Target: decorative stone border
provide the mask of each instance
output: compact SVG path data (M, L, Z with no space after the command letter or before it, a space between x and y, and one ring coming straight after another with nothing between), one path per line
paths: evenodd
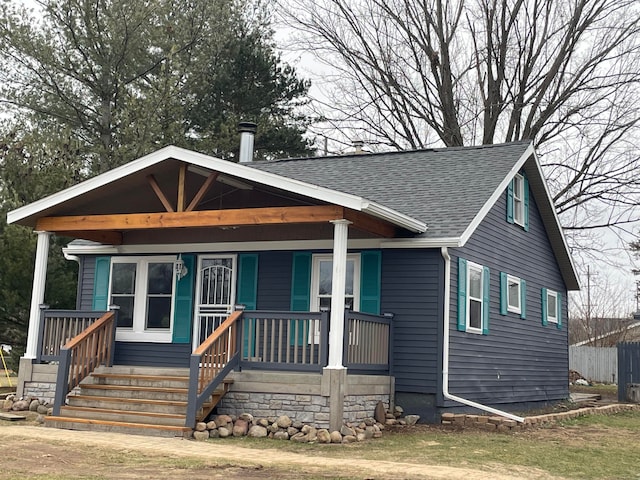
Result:
M640 410L640 405L628 404L614 404L605 406L593 407L589 407L563 412L540 415L525 417L525 423L520 423L513 420L498 416L490 416L466 414L443 413L441 417L441 423L444 425L463 426L477 428L490 431L509 432L522 430L550 424L587 415L606 415L618 413L625 411Z

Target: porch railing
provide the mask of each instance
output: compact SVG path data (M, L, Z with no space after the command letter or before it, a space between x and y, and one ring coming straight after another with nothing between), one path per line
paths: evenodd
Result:
M70 340L78 335L97 320L104 315L105 311L82 311L60 310L48 310L44 304L41 308L41 317L38 335L38 349L36 355L36 361L39 363L45 361L57 361L62 346Z
M241 350L240 364L241 368L251 368L305 371L319 371L327 364L328 352L328 312L294 312L262 311L245 311L243 322L243 336Z
M344 365L352 371L361 371L367 373L392 374L392 357L390 349L393 344L393 314L386 314L381 316L351 311L345 311L345 322L343 360Z
M210 398L218 385L223 382L227 374L239 364L238 331L243 314L243 310L236 310L190 355L190 375L186 421L185 425L193 428L195 424L197 412L202 408L206 400Z
M105 313L96 321L78 335L61 347L58 358L59 362L54 407L54 415L58 415L68 393L74 388L99 365L111 366L113 362L117 311L110 311Z

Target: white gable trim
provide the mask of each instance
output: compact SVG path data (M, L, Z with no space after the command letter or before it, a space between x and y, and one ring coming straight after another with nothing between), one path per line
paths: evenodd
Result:
M461 246L464 246L474 232L487 215L499 198L500 198L512 179L522 168L527 159L533 155L535 159L535 151L531 142L525 151L511 169L506 177L502 181L471 222L467 227L461 236Z
M249 165L243 165L173 146L167 146L157 151L42 199L8 213L7 220L9 224L14 223L113 182L168 159L180 160L204 168L283 190L289 191L322 201L367 213L414 232L422 233L428 228L425 223L396 211L357 196L337 191L255 169Z

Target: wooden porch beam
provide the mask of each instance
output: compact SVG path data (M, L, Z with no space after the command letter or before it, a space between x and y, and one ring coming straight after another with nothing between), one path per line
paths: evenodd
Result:
M185 211L189 212L194 210L207 192L213 183L217 178L220 174L217 172L212 172L206 179L190 203L187 207Z
M185 208L185 190L186 174L187 166L184 162L180 166L178 182L177 205L176 210L179 212L183 212Z
M114 231L80 231L67 230L63 231L57 232L64 236L94 241L97 242L108 245L121 245L123 242L123 237L122 233Z
M36 229L53 232L80 231L117 231L174 228L199 227L253 226L260 225L320 223L344 218L345 208L328 204L327 206L305 206L235 209L225 210L126 214L69 216L57 217L44 217L38 220Z
M167 198L162 191L153 174L146 176L146 178L156 195L159 199L165 208L167 212L173 212L175 211L173 207Z
M352 222L352 227L360 230L387 238L393 238L396 234L396 228L394 225L372 216L365 214L361 212L345 208L344 211L344 218Z

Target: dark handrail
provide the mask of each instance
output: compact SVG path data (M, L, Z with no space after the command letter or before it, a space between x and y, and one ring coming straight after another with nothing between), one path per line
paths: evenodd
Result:
M59 415L60 409L64 404L67 394L100 365L111 366L113 362L117 311L109 311L78 335L65 344L60 350L53 415Z
M190 375L187 410L185 426L194 428L197 413L214 391L224 380L226 376L239 363L239 339L238 330L241 326L243 310L236 310L190 355Z

